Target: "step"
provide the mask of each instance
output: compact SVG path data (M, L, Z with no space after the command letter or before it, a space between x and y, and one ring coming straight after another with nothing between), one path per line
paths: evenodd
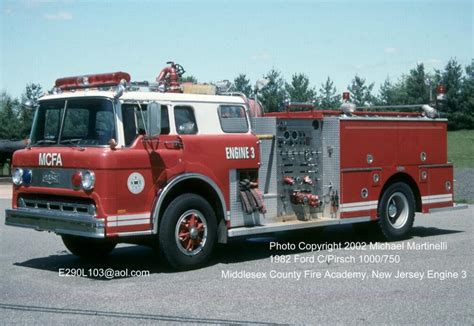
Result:
M228 230L228 237L234 237L267 233L301 229L317 227L324 226L346 224L366 222L371 221L370 217L358 217L356 218L337 219L329 218L319 218L308 221L293 220L284 222L279 222L271 223L264 225L260 225L249 227L241 227L233 228Z

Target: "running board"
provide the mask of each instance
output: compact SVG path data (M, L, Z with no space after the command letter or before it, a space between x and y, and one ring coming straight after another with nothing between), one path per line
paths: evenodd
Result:
M335 219L327 218L320 218L315 220L309 221L302 221L296 220L285 222L280 222L272 223L267 225L263 225L248 227L239 227L228 230L228 237L234 237L260 234L283 231L303 229L308 228L312 228L324 226L358 223L371 221L371 217L358 217L356 218Z
M463 209L467 209L468 207L468 205L466 204L462 204L454 203L453 206L442 207L434 208L430 208L428 211L429 213L442 212L457 210Z

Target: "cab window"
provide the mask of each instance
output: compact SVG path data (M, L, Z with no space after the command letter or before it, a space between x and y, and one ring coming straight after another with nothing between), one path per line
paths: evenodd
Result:
M85 138L88 134L89 110L84 108L69 108L66 113L66 117L64 123L62 137L63 139L74 138Z
M245 110L243 106L233 105L222 105L218 107L219 120L220 118L221 129L226 133L244 133L248 132L249 127L248 126L248 122L246 116Z
M63 125L59 143L66 144L74 143L80 145L102 146L107 145L111 138L116 138L115 117L112 102L106 99L94 98L79 98L67 100L66 105Z
M146 130L147 108L147 104L142 104L141 103L139 107L136 103L133 104L122 104L122 114L125 143L126 146L130 146L136 138L140 135L144 135ZM168 109L167 105L161 105L161 134L169 134L170 132Z
M175 122L176 130L178 134L195 134L199 131L197 126L193 108L189 106L175 106L174 109Z

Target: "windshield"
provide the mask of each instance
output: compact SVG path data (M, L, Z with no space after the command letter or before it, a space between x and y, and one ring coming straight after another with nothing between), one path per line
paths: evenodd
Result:
M41 101L34 122L31 135L31 145L71 144L84 145L107 145L111 138L116 138L116 132L114 114L112 102L106 99L90 98L83 98L79 99Z

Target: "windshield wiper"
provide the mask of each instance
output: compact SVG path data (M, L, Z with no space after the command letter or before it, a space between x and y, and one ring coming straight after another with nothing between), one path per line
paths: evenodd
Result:
M83 139L78 138L76 139L65 139L60 141L59 143L62 144L70 144L74 146L79 148L80 150L84 150L84 147L76 143L78 142L82 140Z
M36 141L33 145L48 144L56 144L56 141L54 140L43 139L41 140Z

